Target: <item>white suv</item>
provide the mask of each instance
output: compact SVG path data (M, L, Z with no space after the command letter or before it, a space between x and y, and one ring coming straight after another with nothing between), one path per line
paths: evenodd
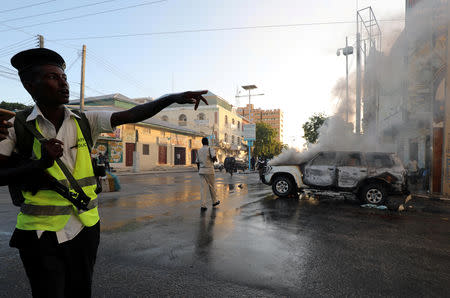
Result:
M304 193L313 194L317 196L327 196L358 197L367 203L376 204L382 204L389 194L407 194L406 171L397 156L393 153L369 152L324 151L320 152L304 163L297 165L286 165L268 166L260 177L264 184L271 185L275 196L286 197L293 194Z

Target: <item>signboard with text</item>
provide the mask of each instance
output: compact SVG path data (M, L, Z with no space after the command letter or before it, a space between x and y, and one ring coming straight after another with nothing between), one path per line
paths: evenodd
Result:
M245 141L249 141L256 140L256 124L244 124L243 127L243 136Z

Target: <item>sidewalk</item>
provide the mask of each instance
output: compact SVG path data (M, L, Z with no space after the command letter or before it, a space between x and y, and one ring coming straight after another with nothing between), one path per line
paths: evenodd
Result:
M193 172L197 172L197 169L193 167L188 167L178 168L174 167L176 168L164 168L146 171L133 172L132 170L128 171L121 171L111 173L119 177L122 176L136 175L155 174L172 173Z

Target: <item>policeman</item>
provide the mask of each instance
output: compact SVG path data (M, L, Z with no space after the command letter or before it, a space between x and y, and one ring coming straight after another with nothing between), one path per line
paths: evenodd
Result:
M57 163L52 162L57 158L61 159L91 201L89 210L79 210L73 204L51 189L42 189L33 192L23 191L24 202L18 215L16 227L10 241L10 247L17 247L31 286L33 297L90 297L93 272L99 241L100 224L95 189L96 185L89 151L80 126L82 118L65 107L69 100L69 86L64 72L65 62L59 54L49 49L37 48L21 52L12 57L11 63L18 71L22 84L36 103L25 120L38 130L48 141L42 146L35 137L32 146L32 161L41 170L41 174L60 181L66 178ZM195 110L201 101L207 102L202 95L208 91L188 92L170 95L120 112L96 111L86 112L86 116L94 143L101 132L112 132L114 127L124 124L142 121L153 116L172 103L187 104L195 104ZM11 126L5 139L0 142L0 172L8 171L13 172L18 170L11 167L14 162L11 156L18 148L16 129ZM24 169L19 166L20 170L31 174L34 169ZM14 118L9 121L14 124Z

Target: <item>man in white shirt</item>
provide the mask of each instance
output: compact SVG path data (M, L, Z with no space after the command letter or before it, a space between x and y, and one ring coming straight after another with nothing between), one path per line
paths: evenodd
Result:
M17 224L9 245L18 249L31 285L33 297L90 297L93 271L99 242L100 227L97 206L93 205L87 210L79 209L57 193L51 189L34 192L22 191L27 208L22 204L17 220ZM65 107L69 99L69 86L64 72L65 62L58 53L44 48L39 48L20 52L11 59L11 63L19 72L22 84L36 103L25 121L38 129L47 141L39 148L39 142L35 137L30 163L36 165L28 170L28 175L49 176L61 179L60 169L54 160L59 157L75 178L85 175L83 189L93 202L98 202L96 194L92 190L94 186L87 175L93 174L89 150L86 149L86 137L80 130L80 117ZM195 110L201 101L208 102L201 96L207 91L177 93L121 112L98 111L86 113L93 142L103 132L112 132L113 128L119 125L138 122L151 117L172 103L187 104L195 104ZM0 142L0 172L18 173L11 155L18 150L15 127L10 127L7 134L1 133L7 138ZM16 178L18 183L25 178ZM46 162L35 162L45 158ZM14 124L14 118L9 121Z
M207 211L207 198L209 193L211 198L213 207L219 205L220 201L216 197L215 183L214 166L214 162L217 158L214 150L208 146L208 140L205 136L202 140L203 146L198 151L196 163L199 165L199 173L201 181L201 211Z

